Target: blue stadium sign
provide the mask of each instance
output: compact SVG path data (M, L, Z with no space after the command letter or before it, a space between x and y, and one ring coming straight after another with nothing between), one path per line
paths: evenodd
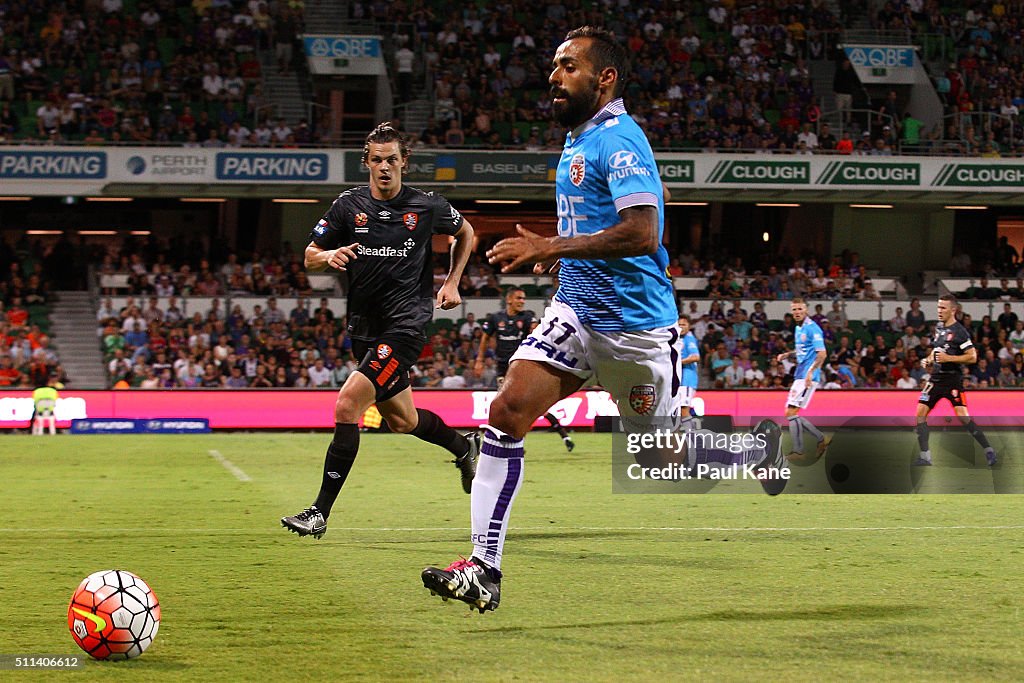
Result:
M372 36L348 35L308 35L303 37L304 52L307 57L345 58L378 58L382 55L380 38Z
M902 67L910 68L914 66L914 47L874 46L848 46L843 49L847 57L855 67L874 68L885 67L889 68Z
M328 155L323 153L247 153L219 152L216 158L216 179L236 181L324 181L328 178L329 162Z
M107 156L105 152L92 151L88 152L20 151L2 151L0 155L0 178L9 179L105 179L107 174Z

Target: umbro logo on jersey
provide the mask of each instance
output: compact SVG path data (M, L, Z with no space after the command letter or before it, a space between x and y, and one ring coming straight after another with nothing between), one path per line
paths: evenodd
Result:
M570 163L569 174L569 178L573 185L579 187L582 183L585 177L586 166L583 154L577 153L572 159Z
M379 218L385 220L389 219L391 216L391 212L387 210L381 210L378 214Z

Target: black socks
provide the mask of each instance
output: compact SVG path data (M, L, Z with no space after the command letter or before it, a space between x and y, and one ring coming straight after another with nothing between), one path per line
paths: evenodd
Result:
M345 423L336 423L334 437L327 450L325 461L321 488L314 504L323 515L325 519L329 517L331 509L341 490L354 462L359 446L359 430L357 424Z
M467 454L470 448L468 440L446 424L438 415L428 410L417 409L418 419L418 425L409 433L418 438L446 449L458 458Z

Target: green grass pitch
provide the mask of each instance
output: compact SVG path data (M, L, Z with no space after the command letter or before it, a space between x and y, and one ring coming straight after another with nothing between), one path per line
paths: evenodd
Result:
M474 679L479 680L1019 680L1024 664L1021 585L1024 578L1024 497L1013 495L780 495L612 495L608 435L578 434L576 452L567 454L554 434L528 436L525 484L512 515L500 609L484 616L430 596L420 583L419 570L468 553L469 502L445 453L406 435L368 435L322 541L289 535L277 521L309 504L318 489L327 434L218 434L206 436L8 436L0 440L0 654L79 654L66 628L67 602L81 578L98 569L126 568L147 580L160 598L164 617L156 643L139 659L126 662L87 662L87 680L277 681ZM3 680L51 680L80 673L3 672ZM240 469L234 474L211 450Z

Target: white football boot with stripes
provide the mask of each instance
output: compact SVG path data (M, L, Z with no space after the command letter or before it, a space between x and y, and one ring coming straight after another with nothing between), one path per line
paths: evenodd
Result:
M430 566L424 569L421 575L424 586L430 590L431 595L441 595L443 602L453 598L467 603L482 614L486 611L497 609L500 599L500 574L497 570L485 568L482 562L474 558L468 560L461 558L444 569Z

